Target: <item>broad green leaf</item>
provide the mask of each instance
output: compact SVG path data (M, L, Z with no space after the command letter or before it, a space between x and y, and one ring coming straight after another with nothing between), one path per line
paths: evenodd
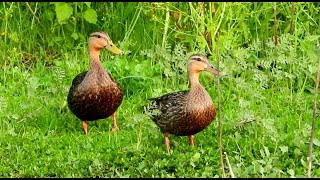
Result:
M37 77L32 77L30 78L29 79L29 87L34 89L38 88L40 84L39 83L39 78Z
M282 152L283 153L288 152L288 146L281 146L279 147Z
M95 166L99 166L100 164L100 163L99 159L94 159L93 163Z
M48 20L51 21L54 19L54 14L51 10L47 9L47 11L46 9L42 15L43 17L44 18Z
M320 146L320 141L318 139L314 138L313 140L313 144L317 146Z
M60 24L65 21L69 19L72 14L73 10L73 9L70 4L71 3L59 2L57 3L55 3L55 9L57 17L59 24Z
M134 69L135 69L136 72L140 72L142 68L141 64L137 64Z
M294 177L295 173L293 169L290 169L286 172L292 177Z
M297 147L294 151L295 156L298 156L302 154L300 150L299 150Z
M73 37L76 41L79 37L77 33L76 33L72 33L71 37Z
M200 157L200 153L197 152L192 158L193 161L196 162L198 161Z
M97 15L96 11L90 8L88 9L84 12L84 19L88 22L94 24L96 24L97 20Z
M261 173L262 174L265 172L263 167L259 164L257 164L259 163L255 164L255 167L256 171Z
M91 6L91 2L84 2L87 6L89 9Z
M248 174L253 174L254 173L254 169L255 169L253 165L249 165L251 166L246 167L246 172L247 170Z
M300 161L302 165L306 168L307 168L307 164L303 159L302 157L300 160Z

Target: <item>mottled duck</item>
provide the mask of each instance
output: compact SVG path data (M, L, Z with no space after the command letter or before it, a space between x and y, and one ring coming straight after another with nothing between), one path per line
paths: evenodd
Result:
M216 110L211 98L208 93L200 83L199 80L199 75L201 71L206 71L218 76L225 76L226 74L219 70L209 63L207 57L199 54L194 54L189 59L188 66L189 90L180 91L163 95L163 96L155 98L149 98L152 102L149 107L149 112L151 112L151 118L164 134L165 138L165 143L168 153L170 149L169 134L181 136L189 136L189 142L191 146L194 146L194 135L203 130L212 122L216 114Z
M107 33L101 32L95 32L90 34L88 41L88 45L90 65L89 70L79 74L73 79L72 84L67 97L68 106L72 113L78 118L82 121L84 132L86 135L88 132L87 125L87 121L92 121L100 119L104 119L112 115L113 121L113 126L112 131L120 130L119 129L116 122L116 111L122 101L123 97L123 93L121 88L117 82L107 73L101 64L100 59L100 51L105 48L112 52L116 54L125 54L121 50L117 48L109 37Z

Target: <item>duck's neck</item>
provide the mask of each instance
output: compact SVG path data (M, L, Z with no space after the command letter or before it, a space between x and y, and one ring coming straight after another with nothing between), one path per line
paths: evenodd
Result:
M188 71L189 83L189 85L190 89L194 89L196 87L201 86L200 82L199 81L199 76L200 72L198 72Z
M212 101L210 96L208 93L200 83L199 80L199 76L200 72L189 72L189 85L190 89L189 96L188 100L191 102L190 105L193 109L195 105L198 109L199 109L207 107L212 105Z
M99 56L100 56L100 50L93 49L89 49L90 66L90 68L91 71L96 71L96 70L98 71L104 68L102 66L101 64Z

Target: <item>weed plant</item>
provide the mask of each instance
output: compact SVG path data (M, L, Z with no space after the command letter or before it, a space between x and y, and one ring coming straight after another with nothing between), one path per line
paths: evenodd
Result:
M306 177L308 149L312 115L314 86L319 58L320 6L319 2L305 3L293 3L286 2L276 3L277 28L279 44L274 45L274 3L251 2L247 3L234 2L230 3L178 3L142 2L120 3L108 2L104 3L76 2L69 3L31 2L1 2L0 7L0 101L0 177L220 177L218 143L218 128L217 119L206 129L195 136L195 147L191 148L186 137L170 136L172 148L171 154L166 154L163 135L156 126L143 112L143 106L148 103L147 98L159 96L163 94L188 88L186 69L187 59L192 53L198 52L208 54L212 63L217 64L215 33L220 32L220 69L229 74L228 78L220 78L221 100L222 142L223 151L227 152L235 177ZM79 73L88 69L87 37L90 33L99 30L106 31L112 39L128 55L116 56L104 50L101 55L104 67L121 85L125 95L123 102L117 111L118 123L120 130L117 134L111 132L111 118L90 122L88 135L84 136L80 121L71 113L66 104L66 97L73 78ZM312 177L320 177L320 136L319 125L317 121L314 141ZM217 79L203 72L199 79L209 93L217 107ZM226 168L228 178L230 170Z

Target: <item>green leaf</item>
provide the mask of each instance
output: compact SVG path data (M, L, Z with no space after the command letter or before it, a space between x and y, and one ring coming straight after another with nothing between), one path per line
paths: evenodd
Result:
M260 172L262 174L265 172L263 167L259 164L258 163L254 163L254 166L256 170L256 172Z
M314 41L319 39L320 37L320 35L310 35L305 38L309 41Z
M299 150L297 147L294 151L295 156L298 156L302 154L300 150Z
M290 169L286 172L292 177L290 178L294 177L295 173L293 169Z
M308 65L308 69L311 74L312 74L316 73L318 68L316 67L318 66L312 65Z
M89 9L91 6L91 2L84 2L87 6Z
M99 159L94 159L93 163L95 166L99 166L100 164L100 163Z
M142 68L141 64L137 64L134 69L135 69L135 72L140 72Z
M267 157L270 157L270 153L268 149L268 147L264 146L265 153Z
M91 166L88 167L90 172L91 174L93 172L93 168Z
M320 141L318 139L314 138L313 140L313 144L317 146L320 146Z
M200 157L200 153L197 152L192 158L193 161L196 162L198 161Z
M90 8L88 9L84 12L84 19L88 22L94 24L96 24L97 20L97 15L96 11Z
M17 33L15 32L13 32L9 34L9 38L13 41L17 43L19 42L19 38Z
M59 24L60 24L65 21L69 19L72 14L73 10L73 9L70 4L71 3L59 2L57 3L55 3L55 9L57 17Z
M77 33L76 33L72 33L71 37L73 37L76 41L79 37Z
M46 9L42 15L44 19L51 21L54 19L54 14L51 10L47 9L47 11Z
M302 165L306 168L307 168L307 164L306 163L303 159L302 157L300 160L300 161Z
M279 147L282 152L283 153L288 152L288 146L281 146Z
M193 161L191 161L190 164L192 167L195 167L195 165Z

